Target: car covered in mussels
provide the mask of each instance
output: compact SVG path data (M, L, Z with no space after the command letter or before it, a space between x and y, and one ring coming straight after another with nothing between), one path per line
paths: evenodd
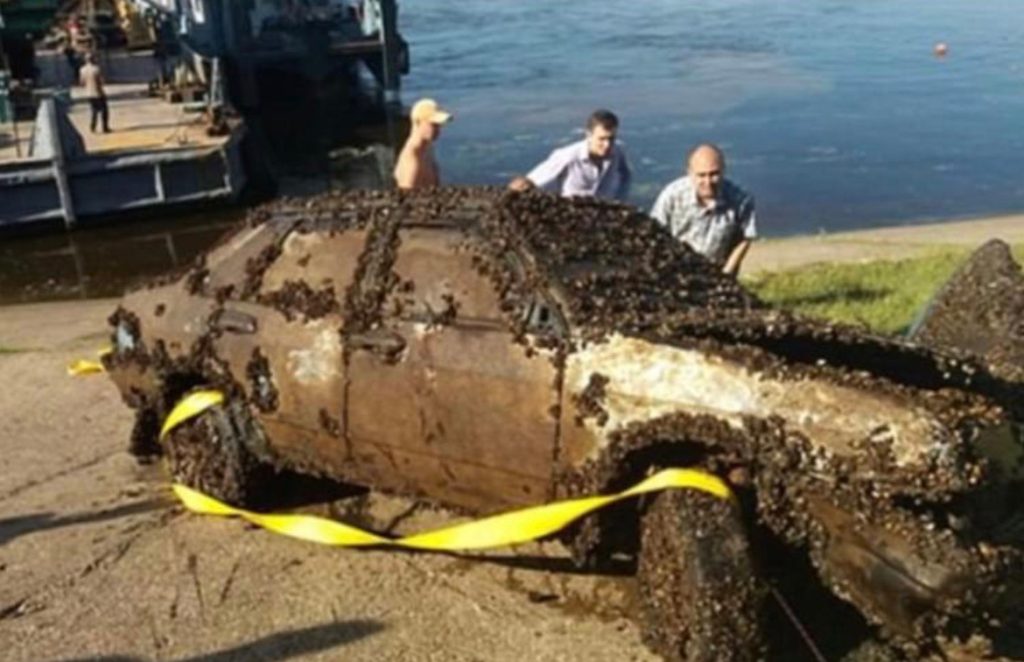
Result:
M700 467L727 480L739 497L733 504L690 491L669 491L612 506L562 532L579 563L595 568L616 558L634 559L646 641L668 659L745 660L765 657L764 604L775 579L750 541L768 537L800 555L818 583L850 605L897 650L912 657L998 654L1002 632L1016 622L1024 531L1020 514L1022 451L1013 427L1024 407L1019 384L996 377L980 361L945 356L920 346L806 319L769 307L635 209L614 203L481 188L453 188L421 193L363 192L275 202L259 209L189 270L128 293L112 317L114 349L105 366L137 416L131 449L138 455L164 454L176 480L242 506L272 492L268 484L281 469L313 474L482 514L624 488L662 467ZM159 423L184 395L202 387L224 391L225 402L158 439Z

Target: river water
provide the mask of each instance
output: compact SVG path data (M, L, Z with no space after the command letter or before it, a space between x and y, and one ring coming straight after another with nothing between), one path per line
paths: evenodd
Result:
M700 141L715 141L726 150L730 177L756 195L761 233L776 236L1024 211L1024 0L785 0L719 0L701 5L673 0L608 3L595 0L502 2L490 0L419 0L403 3L399 24L412 49L412 73L404 82L404 101L432 95L457 113L437 147L446 182L500 184L542 159L552 148L580 138L585 117L596 107L610 107L622 117L621 136L635 170L634 203L647 209L662 186L680 174L687 149ZM188 262L242 215L241 210L219 211L27 239L0 238L0 302L117 295L130 283ZM932 52L939 41L949 45L944 58Z
M555 146L580 138L580 124L594 107L608 107L621 115L621 134L637 175L632 201L647 209L662 186L680 173L687 148L701 141L718 142L727 152L729 174L757 197L762 232L771 235L828 231L1024 210L1024 3L1020 0L803 0L719 0L702 4L677 0L541 2L418 0L403 5L400 20L411 46L413 72L406 82L406 102L427 94L450 106L457 116L437 147L448 182L498 183L530 168ZM945 58L932 54L937 42L949 45Z

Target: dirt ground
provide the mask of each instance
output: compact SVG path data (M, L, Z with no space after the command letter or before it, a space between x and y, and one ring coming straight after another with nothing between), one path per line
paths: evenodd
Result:
M552 543L507 550L476 560L451 556L339 550L283 538L228 520L208 519L185 513L174 502L159 467L138 467L125 451L132 418L110 382L103 376L72 379L64 374L68 361L89 356L105 343L104 324L114 302L107 300L17 306L0 309L0 348L0 370L0 544L0 658L7 660L368 660L651 660L635 625L624 616L633 608L630 579L571 574L564 550ZM399 500L375 499L369 508L375 522L402 519L401 531L423 530L448 521L446 513L418 510Z
M863 262L881 259L901 259L939 248L954 247L976 248L990 239L999 238L1011 244L1024 242L1024 213L987 218L931 224L896 226L849 232L763 240L754 244L743 266L745 274L791 268L819 262Z
M173 499L159 467L138 467L126 451L132 416L106 377L69 378L64 367L73 359L90 357L106 343L105 318L115 307L112 300L22 305L0 308L0 510L0 656L5 660L188 660L192 661L273 660L652 660L628 614L637 611L631 578L575 574L562 547L548 542L475 557L340 550L287 539L228 520L203 518L183 512ZM1024 241L1024 218L1006 217L999 223L961 224L765 242L753 248L749 268L754 271L816 261L906 256L938 243L976 245L991 236ZM370 518L381 529L408 532L428 529L449 521L449 515L395 499L373 498L366 501Z

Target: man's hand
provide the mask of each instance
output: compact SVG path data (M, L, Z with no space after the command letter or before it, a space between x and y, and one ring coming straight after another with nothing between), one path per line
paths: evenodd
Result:
M512 191L519 192L527 191L536 187L527 177L517 176L510 181L507 188Z
M738 273L741 264L751 244L751 240L744 238L733 250L729 256L723 268L723 273L735 277Z

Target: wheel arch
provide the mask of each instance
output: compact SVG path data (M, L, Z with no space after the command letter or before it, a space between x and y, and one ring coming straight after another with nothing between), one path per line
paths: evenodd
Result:
M648 421L629 424L607 434L608 443L579 467L565 473L557 482L560 495L571 498L619 492L639 482L659 468L700 468L722 475L734 468L747 466L751 460L752 440L746 430L715 416L676 413ZM635 555L639 545L639 521L645 507L645 499L641 497L614 504L579 521L566 531L564 538L571 548L575 562L583 567L597 567L608 561L615 554Z

